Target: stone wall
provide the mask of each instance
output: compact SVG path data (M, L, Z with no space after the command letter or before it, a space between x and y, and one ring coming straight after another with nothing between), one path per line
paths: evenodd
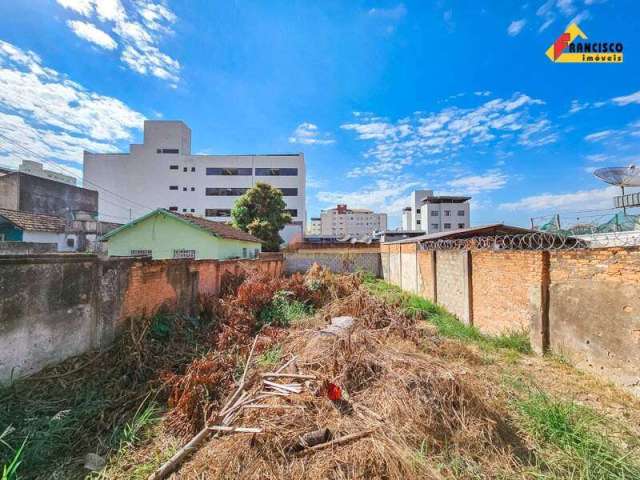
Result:
M315 263L325 266L335 272L344 273L358 272L359 271L367 272L375 276L381 276L381 259L379 251L371 252L365 252L356 249L330 250L326 249L320 250L302 249L297 251L289 251L284 253L284 268L287 273L302 272L306 271L309 267Z
M30 374L50 364L92 349L103 348L110 344L129 319L153 314L163 306L185 313L192 313L198 294L218 295L222 275L228 271L238 271L242 265L252 265L278 277L282 272L282 259L227 261L205 260L200 261L180 260L155 261L131 258L101 259L94 255L76 254L52 254L35 256L0 256L0 382Z

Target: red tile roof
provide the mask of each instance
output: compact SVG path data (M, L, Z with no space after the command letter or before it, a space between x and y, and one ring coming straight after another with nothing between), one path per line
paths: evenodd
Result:
M52 232L61 233L65 231L65 222L63 218L51 215L37 214L0 208L0 217L3 217L11 223L22 230L28 231L47 232Z
M259 243L261 243L261 240L254 236L230 225L225 223L208 220L204 218L191 215L180 214L175 212L167 212L178 217L179 217L188 222L223 238Z

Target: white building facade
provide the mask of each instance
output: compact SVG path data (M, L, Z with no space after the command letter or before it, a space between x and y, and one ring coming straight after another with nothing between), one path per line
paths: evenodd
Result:
M406 231L422 231L428 234L461 229L470 227L470 197L460 196L434 196L432 190L419 190L412 193L410 202L410 206L404 208L402 212L402 229Z
M310 235L317 236L322 235L322 228L321 217L311 217L309 222L307 226L307 234Z
M303 233L306 218L305 197L306 174L304 154L228 155L191 155L191 129L181 121L144 121L144 144L131 144L129 153L103 154L84 152L84 183L99 192L99 219L107 221L123 223L141 216L157 208L163 208L180 213L189 213L217 221L230 221L231 211L237 199L259 181L281 189L288 210L292 217L292 222L280 234L286 241L293 235Z
M461 229L470 228L470 207L469 203L470 197L456 196L432 196L424 199L421 209L421 221L422 229L428 234Z
M387 214L383 213L376 213L367 209L350 209L345 204L340 204L335 208L322 210L320 220L320 234L323 235L340 237L370 235L375 231L386 230L387 226Z

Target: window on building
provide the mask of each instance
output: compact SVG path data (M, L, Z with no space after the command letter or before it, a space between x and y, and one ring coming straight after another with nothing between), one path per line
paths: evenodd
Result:
M246 188L206 188L205 193L208 196L240 196L244 194L248 189Z
M190 211L191 213L195 213L195 209L193 208L191 208Z
M242 248L242 258L247 258L247 248Z
M183 172L187 172L188 170L187 166L186 168L185 166L183 169Z
M298 194L298 189L296 188L280 188L281 191L283 196L297 196Z
M431 224L432 229L437 230L438 230L439 226L439 224L435 223L436 224Z
M174 249L173 252L173 258L176 259L195 259L196 257L196 250L184 249Z
M187 192L185 191L187 191L187 187L183 187L183 191Z
M177 190L179 189L177 185L171 185L173 186L169 186L169 190Z
M259 255L259 249L256 248L254 251L254 257L258 257Z
M229 209L205 209L205 216L208 217L230 217L231 215L231 210Z
M419 208L417 208L416 211L417 214L420 214L421 213L421 209Z
M255 176L298 176L298 168L255 168Z
M131 256L152 256L152 250L146 249L133 249L129 252Z
M177 154L179 153L179 149L174 149L165 148L161 149L157 149L157 153L160 154Z
M421 224L421 220L416 220L416 224L419 225Z
M443 229L449 229L451 228L451 224L449 223L444 223L443 227L445 228Z
M296 217L298 216L298 212L297 209L286 209L286 212L290 214L292 217Z
M195 191L195 187L191 187L191 191Z
M211 175L234 176L248 176L252 175L252 168L228 167L210 167L206 169L206 175Z
M170 165L169 168L171 170L178 170L179 168L179 166L177 165Z
M435 216L433 217L439 216L439 212L435 210L431 211L431 216Z
M465 211L463 210L458 210L457 214L459 215L457 216L463 216L465 215Z
M73 248L75 244L75 239L73 238L67 238L66 242L67 246L68 247Z
M196 168L195 167L191 167L191 172L195 172L196 170Z
M461 229L465 228L465 224L463 223L458 223L458 228Z
M176 206L170 206L169 209L169 211L178 211L178 207Z
M182 210L183 213L186 213L187 211L186 207L185 209L184 207Z
M449 210L444 210L444 216L449 216L451 215L451 211Z

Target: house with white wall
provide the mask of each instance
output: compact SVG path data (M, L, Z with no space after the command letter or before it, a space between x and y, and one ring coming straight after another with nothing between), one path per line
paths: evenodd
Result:
M77 235L65 233L65 222L63 218L57 216L31 213L0 208L0 242L13 242L36 243L55 244L56 250L61 252L75 251L77 246Z

